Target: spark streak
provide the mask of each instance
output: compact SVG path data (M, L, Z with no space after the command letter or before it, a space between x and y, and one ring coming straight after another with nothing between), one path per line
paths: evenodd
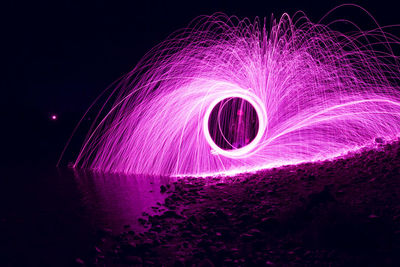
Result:
M330 158L366 145L377 137L395 138L400 132L400 76L397 57L392 52L390 45L396 45L400 43L396 37L383 32L381 27L367 31L356 30L349 33L339 32L326 25L312 23L303 13L299 12L292 17L285 13L278 21L274 20L268 31L266 24L256 20L252 23L247 19L241 20L220 14L198 18L186 29L176 33L146 54L134 69L119 81L110 94L116 101L104 116L95 121L76 160L75 165L100 171L145 174L178 175L195 175L237 172L278 165ZM210 113L219 103L230 98L239 98L251 104L257 115L258 129L253 140L240 136L249 143L228 149L219 147L210 132ZM224 120L218 117L220 134L230 144L234 142L227 139L222 129L230 129L229 111ZM231 115L241 119L236 125L243 125L246 111L233 109ZM249 131L236 129L241 136Z

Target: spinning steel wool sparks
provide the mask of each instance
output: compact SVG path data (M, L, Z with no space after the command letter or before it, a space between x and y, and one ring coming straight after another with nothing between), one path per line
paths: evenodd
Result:
M95 121L76 160L75 165L100 171L145 174L178 175L198 175L241 172L272 166L331 158L366 145L377 137L395 138L400 131L400 77L398 59L392 52L390 45L399 43L398 38L383 32L381 27L365 32L360 30L344 33L334 30L329 26L313 23L300 11L291 18L286 14L269 26L257 20L253 23L219 14L196 19L188 28L175 34L146 54L133 70L121 79L110 94L116 100L111 108Z

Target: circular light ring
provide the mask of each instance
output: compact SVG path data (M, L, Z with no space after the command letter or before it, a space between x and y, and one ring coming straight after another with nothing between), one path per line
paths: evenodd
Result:
M203 124L203 130L205 138L211 147L212 148L211 153L220 155L231 158L241 158L246 157L252 154L265 133L267 129L267 115L265 107L260 99L255 95L247 91L243 92L234 92L220 96L212 101L205 113ZM241 98L245 100L251 104L255 110L258 118L259 125L257 134L253 140L245 146L238 149L226 150L223 149L218 146L211 137L208 124L211 113L214 108L217 104L223 100L229 98Z

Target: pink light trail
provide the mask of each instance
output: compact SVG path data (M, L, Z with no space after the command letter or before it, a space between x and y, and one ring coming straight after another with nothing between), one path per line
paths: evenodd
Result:
M312 23L301 11L291 17L285 13L279 20L274 20L269 28L258 19L253 22L219 14L200 17L183 30L176 33L147 53L137 66L114 86L111 95L115 101L111 108L94 122L74 165L99 171L144 174L171 175L199 175L242 172L274 166L331 158L367 145L377 137L396 138L400 132L400 76L398 58L391 50L391 45L399 45L399 39L383 31L381 27L367 31L355 30L349 33L338 32L327 25ZM209 118L214 106L229 98L245 99L256 110L258 122L258 130L253 140L244 146L232 149L223 149L216 144L209 131ZM232 114L242 115L242 111L232 110Z

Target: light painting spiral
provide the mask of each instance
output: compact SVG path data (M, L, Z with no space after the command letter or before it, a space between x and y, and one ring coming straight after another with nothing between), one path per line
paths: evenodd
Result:
M302 13L298 11L292 18L285 13L278 21L273 20L270 26L258 19L253 22L219 14L197 18L188 28L174 34L144 56L137 66L114 86L110 95L114 102L94 123L75 162L75 166L106 172L167 175L198 175L241 172L272 166L330 158L366 145L377 137L394 138L400 133L400 76L398 59L391 50L391 45L399 45L396 37L384 32L380 27L367 31L356 30L346 33L333 30L329 24L313 23Z

